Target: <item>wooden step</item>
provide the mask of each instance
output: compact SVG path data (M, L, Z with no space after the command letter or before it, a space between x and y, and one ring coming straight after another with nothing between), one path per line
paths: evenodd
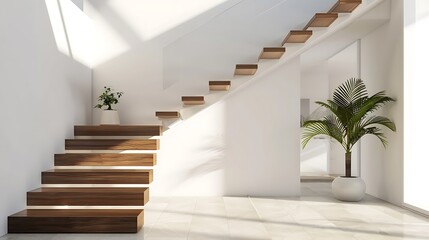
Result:
M149 188L121 188L117 187L109 188L56 188L41 188L28 192L27 193L27 206L60 206L64 205L71 206L144 206L149 200Z
M284 47L264 47L259 57L259 59L279 59L282 57L286 50Z
M212 91L225 91L229 90L231 85L231 81L209 81L209 89Z
M180 112L176 111L157 111L155 114L155 116L161 119L166 118L180 118Z
M156 165L156 154L108 154L86 153L68 153L66 154L55 154L54 161L55 166L152 166Z
M237 64L236 67L234 74L235 75L254 75L256 72L258 68L258 65L256 64Z
M300 31L292 30L294 31L290 31L286 38L284 40L282 44L283 45L287 43L305 43L312 35L312 31L310 30L306 30Z
M110 169L106 170L92 169L55 169L43 172L42 173L42 184L148 184L152 182L153 176L153 170L126 170Z
M304 30L306 30L311 27L329 27L338 17L338 13L316 13L315 15L309 22L305 27Z
M98 126L74 126L74 135L77 136L160 136L162 133L162 126L156 125L128 125L124 126L118 125L102 125Z
M8 232L11 233L135 233L139 231L143 225L144 218L144 214L143 210L139 209L101 210L103 209L49 209L27 209L8 217Z
M340 0L335 3L335 4L331 9L329 12L338 13L350 13L354 11L362 2L362 0Z
M66 139L65 142L65 149L68 150L159 150L159 139Z
M204 96L182 96L182 101L184 105L204 105L205 103Z

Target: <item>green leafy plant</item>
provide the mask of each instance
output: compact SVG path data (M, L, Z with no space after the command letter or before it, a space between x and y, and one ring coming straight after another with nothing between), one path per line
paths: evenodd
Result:
M334 139L340 143L345 150L345 163L346 177L351 177L351 151L353 146L365 135L375 135L386 148L387 144L387 139L379 126L383 126L393 131L396 131L396 125L389 119L382 116L370 115L374 112L379 109L387 103L395 100L387 96L384 91L379 92L373 95L368 97L366 86L361 79L351 78L337 88L333 94L333 99L325 102L318 101L316 103L329 110L330 113L319 120L313 120L305 121L303 125L304 129L302 136L302 144L303 149L313 137L320 135L325 135Z
M117 104L119 101L119 97L120 99L123 94L123 92L114 92L114 89L104 86L104 90L100 96L98 98L99 104L93 107L96 108L103 108L105 105L107 108L103 110L112 110L112 105Z

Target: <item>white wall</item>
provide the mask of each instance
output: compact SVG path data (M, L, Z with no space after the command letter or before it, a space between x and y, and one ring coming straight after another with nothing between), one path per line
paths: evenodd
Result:
M172 195L186 196L201 195L211 196L217 195L288 196L299 196L299 142L300 138L299 125L299 58L286 66L275 71L266 76L262 81L255 82L238 92L200 112L182 123L167 131L162 138L158 164L155 169L154 181L151 187L151 195L163 196Z
M429 87L427 79L427 57L429 52L429 48L427 44L429 40L429 35L427 30L429 26L429 2L425 0L412 0L405 1L404 30L404 41L405 53L404 64L405 68L404 89L404 126L405 134L404 139L405 143L404 156L404 203L415 208L429 215L429 195L427 190L427 170L429 166L426 153L428 130L425 126L427 115L427 102L426 98Z
M301 154L300 158L301 160L300 169L301 175L309 175L314 176L321 175L325 175L329 174L330 156L330 147L331 143L329 138L323 137L325 138L319 138L313 139L307 144L306 148L301 150Z
M0 128L0 135L2 140L0 146L0 189L1 193L0 202L0 236L7 232L7 216L25 209L26 203L26 192L40 186L40 172L53 167L53 154L64 152L64 139L72 136L73 125L89 123L91 110L91 86L90 69L59 52L53 34L45 2L41 0L15 0L13 1L3 1L0 10L0 40L0 82L2 89L0 100L2 104L2 112Z
M321 106L315 103L317 101L325 101L330 98L329 91L329 70L327 61L322 61L315 65L302 69L301 78L301 98L306 99L310 99L310 114L317 109L317 108Z
M118 107L123 124L143 124L160 123L154 116L156 110L179 110L183 108L180 99L181 95L208 95L208 80L231 80L234 87L233 73L235 64L255 62L263 46L278 46L291 28L303 27L315 12L329 10L336 0L315 2L311 0L273 0L261 1L257 0L243 1L236 0L182 1L163 0L158 2L134 0L85 0L84 10L94 22L96 39L93 75L94 85L93 100L105 84L125 93ZM272 83L276 88L260 83L247 87L225 101L202 111L165 133L161 141L162 145L151 191L151 195L220 195L224 194L245 195L297 195L299 183L299 134L294 132L293 126L299 127L299 87L295 88L295 78L287 79L296 73L284 73L282 78L285 83L279 83L279 75L270 75L257 81ZM295 141L297 145L296 150L284 151L291 147L286 143ZM94 123L98 122L99 112L94 110ZM280 90L281 84L289 84L289 79L291 86ZM255 85L261 87L257 92ZM282 138L279 142L272 141ZM296 106L289 105L296 102Z
M329 76L328 61L324 60L308 66L304 65L301 70L301 99L309 99L310 104L309 107L310 116L313 112L313 116L318 114L314 112L317 108L318 113L322 114L321 110L319 105L314 102L319 101L326 101L329 97ZM330 144L330 139L314 139L308 143L305 149L301 149L300 162L301 160L300 168L301 175L322 175L329 174Z
M359 78L359 50L358 43L355 42L328 59L329 92L329 98L332 99L333 93L337 87L345 82L349 78ZM332 139L331 144L329 174L345 174L345 149L337 142ZM355 176L359 175L359 148L357 143L352 150L352 175Z
M403 0L391 1L391 21L361 40L361 75L366 81L367 86L371 94L385 89L388 95L397 99L395 103L390 103L383 113L394 121L397 128L397 132L393 133L386 131L389 143L388 149L384 150L381 144L378 140L371 136L363 138L361 147L362 175L367 184L367 193L398 205L402 204L403 194L403 138L404 134L403 121L403 106L404 102L403 89Z

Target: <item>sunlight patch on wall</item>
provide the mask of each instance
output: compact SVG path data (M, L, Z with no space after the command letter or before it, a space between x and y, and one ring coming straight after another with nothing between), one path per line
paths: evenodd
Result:
M64 54L68 56L71 56L67 38L66 35L59 4L60 3L56 0L45 0L45 2L48 12L53 32L58 50Z
M404 32L404 68L405 72L404 85L404 171L404 203L429 212L429 194L427 190L427 170L429 167L429 161L427 161L427 137L429 133L428 129L421 126L424 124L427 106L427 101L426 97L429 86L427 79L427 55L429 52L429 47L427 43L429 40L429 33L426 31L429 26L429 5L426 0L416 0L414 7L411 1L406 3L405 13L406 25Z
M53 32L57 47L60 52L89 67L91 66L92 62L91 39L92 41L92 25L90 20L74 3L69 0L45 0L45 2L48 12Z
M130 49L130 45L126 41L121 35L100 12L100 10L95 7L88 1L84 1L84 10L91 18L92 23L95 27L93 28L92 51L92 66L94 67L101 64L106 61L114 58L126 52Z
M112 0L106 3L113 10L145 41L152 39L172 29L225 2L227 0L206 0L202 1L188 0L157 0L159 1L146 0L132 1L132 4L123 4L123 0Z

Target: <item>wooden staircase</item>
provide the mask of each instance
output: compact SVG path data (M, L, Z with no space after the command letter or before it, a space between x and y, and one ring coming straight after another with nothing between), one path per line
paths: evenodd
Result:
M314 28L325 28L331 26L339 16L339 14L345 14L353 12L362 2L362 0L338 0L327 13L316 13L308 22L303 29L291 30L287 35L279 46L264 47L261 52L258 58L258 61L263 60L281 59L287 52L287 47L284 45L291 44L304 44L313 36L313 30L308 30ZM233 76L235 77L246 76L251 76L256 74L258 69L258 64L252 63L250 64L236 64ZM232 81L209 81L209 91L228 91L232 86ZM204 105L206 102L203 96L183 96L182 98L183 106ZM155 115L161 120L165 121L173 119L180 118L180 111L174 110L176 111L158 111Z
M147 137L160 136L162 132L162 126L75 126L74 132L76 139L69 139L65 141L65 149L74 151L53 156L55 169L42 172L41 177L43 187L27 192L27 203L28 209L8 217L8 233L135 233L143 226L144 220L143 206L149 201L149 188L140 186L144 184L151 184L153 177L153 169L141 169L141 167L153 167L156 163L156 153L119 153L119 150L150 150L154 151L159 149L159 139L147 139ZM117 151L106 153L96 153L100 150ZM75 151L91 151L91 153L81 153ZM126 187L119 185L126 183ZM122 167L120 169L111 167Z
M42 184L48 185L27 193L27 209L8 217L8 233L135 233L143 226L144 218L143 206L149 201L149 187L132 187L128 186L134 184L138 185L152 183L153 169L132 169L132 167L153 167L156 163L156 153L142 153L120 154L119 151L136 150L150 150L154 151L159 149L159 140L146 138L153 136L160 136L162 131L161 126L75 126L75 139L65 139L65 149L70 152L55 155L54 162L56 169L42 172ZM338 14L350 13L361 4L362 0L338 0L328 13L316 13L303 29L291 30L280 45L263 48L258 60L283 58L287 51L287 44L304 44L313 34L312 28L328 27L338 18ZM257 73L258 64L239 64L235 66L234 76L251 76ZM228 91L232 86L232 81L209 81L209 91ZM164 121L181 118L180 111L176 110L156 111L155 116ZM182 96L183 106L205 105L205 96ZM127 184L126 188L116 186L106 187L105 184ZM125 207L138 207L138 209L114 209L118 206ZM108 169L117 166L125 167L128 169ZM91 187L83 187L82 185L96 185ZM86 167L97 167L90 170ZM97 206L97 209L87 208ZM52 209L52 205L59 208Z

